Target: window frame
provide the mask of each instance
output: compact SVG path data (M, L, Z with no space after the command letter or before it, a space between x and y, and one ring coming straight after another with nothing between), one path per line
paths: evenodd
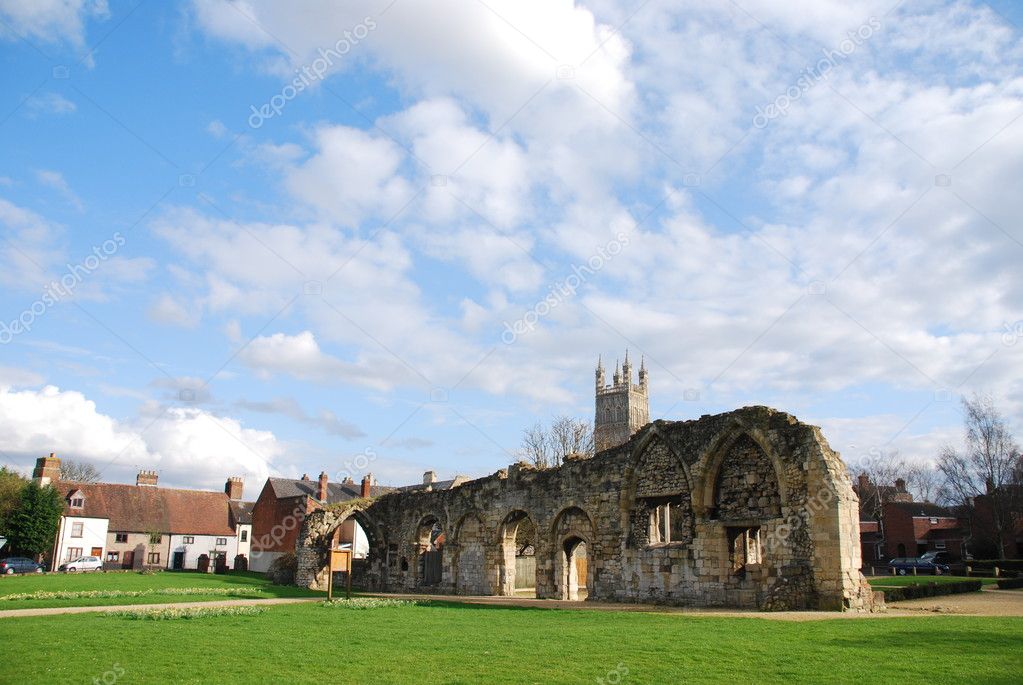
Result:
M84 522L78 521L72 523L70 538L82 538L84 535Z
M148 553L147 561L148 565L160 565L161 561L160 560L160 552L152 552L152 551Z

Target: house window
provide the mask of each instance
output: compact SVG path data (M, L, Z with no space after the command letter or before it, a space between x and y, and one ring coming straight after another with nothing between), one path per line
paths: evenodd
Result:
M744 577L749 566L760 564L762 559L760 532L759 527L751 528L727 528L729 547L729 558L732 574Z
M150 544L160 544L162 541L162 534L158 533L154 533L149 535Z
M128 533L115 533L115 543L128 543Z
M150 552L148 555L148 563L151 565L156 565L160 564L160 552Z
M76 538L81 538L83 535L83 522L74 522L72 525L71 537Z
M81 497L76 497L70 500L70 504L71 508L81 509L84 504L84 499Z
M248 531L249 530L245 529L241 531L240 540L242 542L247 542L248 538Z
M107 553L106 561L111 562L119 562L119 552L115 551L112 551Z
M929 519L929 523L932 525L936 525L938 523L938 519L934 517L933 517Z
M946 548L946 542L942 540L938 541L935 541L934 546L936 550L945 550Z
M183 544L194 544L194 536L183 536Z
M69 547L67 550L67 556L66 561L70 561L78 558L83 555L83 549L79 547Z
M226 538L216 538L216 546L224 546L228 543Z

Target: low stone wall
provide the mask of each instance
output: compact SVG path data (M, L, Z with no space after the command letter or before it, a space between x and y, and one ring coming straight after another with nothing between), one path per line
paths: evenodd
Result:
M858 504L843 463L816 428L767 407L748 407L731 412L684 422L657 421L642 428L628 443L586 459L572 458L558 468L538 471L522 463L449 490L430 492L395 492L348 509L315 513L307 519L298 543L298 583L309 587L324 583L325 541L344 518L355 515L371 540L370 554L356 583L387 591L505 595L525 583L515 577L515 551L529 545L535 553L535 589L539 598L570 599L584 595L593 600L789 610L793 609L870 610L878 606L860 571ZM426 568L438 553L442 569L438 575Z

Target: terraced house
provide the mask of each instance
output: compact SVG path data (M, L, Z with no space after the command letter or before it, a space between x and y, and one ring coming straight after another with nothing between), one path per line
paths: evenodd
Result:
M51 557L51 569L83 555L96 556L103 560L105 569L216 569L247 568L251 537L251 503L242 502L243 483L240 478L229 477L222 492L159 487L156 471L139 471L135 485L114 483L82 483L60 480L60 458L52 454L37 460L33 477L39 485L53 484L64 498L64 509Z

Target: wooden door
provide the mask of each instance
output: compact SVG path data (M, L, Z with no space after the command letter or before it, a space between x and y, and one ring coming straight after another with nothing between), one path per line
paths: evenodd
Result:
M134 551L124 551L122 559L122 568L127 569L133 568L134 562Z

